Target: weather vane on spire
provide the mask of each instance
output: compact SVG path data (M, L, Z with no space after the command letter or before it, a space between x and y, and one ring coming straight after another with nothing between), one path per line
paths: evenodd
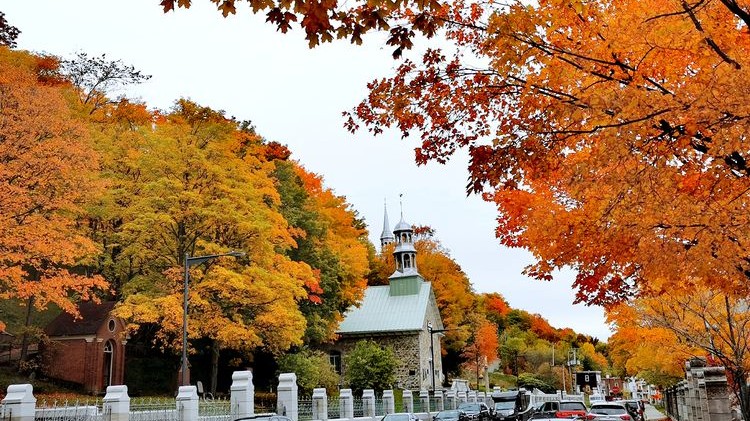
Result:
M401 215L401 219L403 220L403 203L402 201L403 193L400 193L399 196L400 211Z

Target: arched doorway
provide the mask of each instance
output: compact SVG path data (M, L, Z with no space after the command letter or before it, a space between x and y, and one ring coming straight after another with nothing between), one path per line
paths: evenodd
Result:
M113 371L114 353L114 344L113 340L108 340L105 344L103 349L104 354L102 372L102 383L103 389L111 385Z

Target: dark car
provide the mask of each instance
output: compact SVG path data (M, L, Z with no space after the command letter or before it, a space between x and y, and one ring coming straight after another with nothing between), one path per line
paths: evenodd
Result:
M466 415L468 420L473 421L490 421L491 416L489 407L485 403L481 402L465 402L460 404L457 409L463 411Z
M570 400L563 400L559 401L552 401L544 402L541 406L537 407L536 413L531 417L535 419L546 418L568 418L585 417L587 413L587 409L584 403L580 401Z
M434 421L468 421L469 419L465 412L461 410L444 410L437 413L433 418Z
M625 406L627 411L635 421L644 421L644 414L642 408L642 403L637 400L626 400L622 402Z

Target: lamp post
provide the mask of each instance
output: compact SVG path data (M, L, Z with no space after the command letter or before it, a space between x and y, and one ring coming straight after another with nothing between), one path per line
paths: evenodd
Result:
M427 326L428 332L430 336L430 357L429 361L430 363L431 377L431 381L432 391L435 392L435 364L434 360L435 356L434 349L433 335L437 333L441 333L447 331L447 329L433 329L432 322L428 322Z
M188 372L187 345L188 311L189 267L195 265L217 258L226 256L239 257L244 256L245 252L232 251L227 253L201 256L190 256L186 252L184 258L184 279L183 304L182 346L181 371L181 385L189 385Z

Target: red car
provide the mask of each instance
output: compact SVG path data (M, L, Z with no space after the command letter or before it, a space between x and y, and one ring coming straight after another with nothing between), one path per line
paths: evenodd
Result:
M561 401L549 401L538 407L537 411L532 418L566 418L585 417L588 412L584 403L580 401L563 400Z

